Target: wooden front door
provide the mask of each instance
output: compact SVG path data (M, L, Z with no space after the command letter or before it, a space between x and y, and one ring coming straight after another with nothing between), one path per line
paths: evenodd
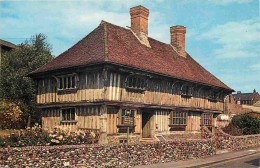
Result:
M143 111L142 116L142 137L145 138L150 138L151 136L151 118L153 114L153 112L151 111Z

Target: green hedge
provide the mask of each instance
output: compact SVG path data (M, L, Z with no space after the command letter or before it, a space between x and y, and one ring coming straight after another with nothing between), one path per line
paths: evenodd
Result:
M251 116L252 115L246 114L241 114L243 115L238 115L233 117L231 123L236 126L240 128L241 129L243 134L246 135L255 134L259 134L260 132L260 118Z

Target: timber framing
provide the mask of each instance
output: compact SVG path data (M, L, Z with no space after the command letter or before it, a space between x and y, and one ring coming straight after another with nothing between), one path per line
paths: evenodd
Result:
M157 109L174 110L189 111L193 111L208 113L216 113L220 114L224 112L220 110L205 109L203 108L188 107L182 106L170 106L164 105L148 104L140 103L117 101L97 101L95 102L78 102L64 103L60 103L38 104L37 107L41 109L46 108L58 108L67 107L86 106L101 106L99 105L114 106L124 107L133 108L138 108L143 109L141 108L153 109Z
M172 39L170 45L148 37L147 31L148 18L143 21L143 17L148 17L149 10L140 6L131 9L136 15L145 14L131 19L132 22L145 22L132 25L144 26L131 30L102 21L98 27L72 47L47 64L28 75L35 80L37 89L37 106L41 111L43 128L49 130L58 128L70 131L83 130L100 134L99 143L114 143L123 142L126 138L127 129L130 131L130 137L134 141L146 138L156 139L156 136L185 133L196 134L200 132L202 123L210 128L215 125L217 116L223 112L225 96L234 91L198 64L185 50L184 40L186 28L177 26L175 31L171 31L171 37L179 36L178 41ZM149 47L139 41L144 37Z

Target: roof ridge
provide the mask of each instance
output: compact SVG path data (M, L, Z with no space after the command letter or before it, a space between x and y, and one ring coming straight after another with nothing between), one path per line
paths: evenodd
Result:
M108 44L108 38L107 23L109 22L107 22L103 20L102 20L100 24L101 25L105 26L104 27L104 51L105 61L108 61L109 59Z

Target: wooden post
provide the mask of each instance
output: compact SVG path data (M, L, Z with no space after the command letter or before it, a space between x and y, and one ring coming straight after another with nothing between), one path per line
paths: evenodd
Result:
M129 125L127 128L127 147L129 144Z
M101 144L106 144L108 143L107 136L107 107L104 105L102 105L100 109L101 110L100 114L101 112L100 121L100 137L98 143Z

